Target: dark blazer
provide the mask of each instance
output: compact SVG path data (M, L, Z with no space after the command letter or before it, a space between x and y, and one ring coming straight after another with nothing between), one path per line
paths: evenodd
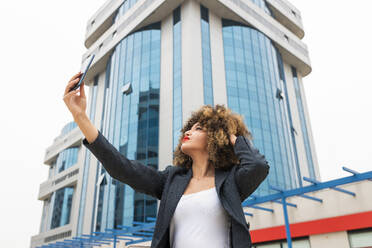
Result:
M177 205L192 177L192 169L182 168L178 166L168 165L164 170L159 171L150 166L146 166L135 160L129 160L123 155L99 132L98 136L90 145L84 137L83 143L94 155L102 164L110 175L114 178L130 186L137 191L150 195L161 200L157 216L153 238L152 239L151 248L170 248L169 233L170 222ZM249 223L246 223L245 216L241 204L259 185L266 177L269 171L269 165L265 158L252 144L245 136L238 136L235 144L233 148L236 155L239 158L240 164L232 166L229 170L215 169L215 184L218 196L222 205L229 215L231 219L230 235L231 247L236 248L243 248L251 247L251 239L249 231Z

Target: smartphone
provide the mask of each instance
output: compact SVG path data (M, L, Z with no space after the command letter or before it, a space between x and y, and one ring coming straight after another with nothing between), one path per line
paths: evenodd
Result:
M87 72L95 56L95 54L91 55L91 58L84 72L79 81L74 87L69 90L69 92L70 92L77 89L78 88L79 88L84 79Z

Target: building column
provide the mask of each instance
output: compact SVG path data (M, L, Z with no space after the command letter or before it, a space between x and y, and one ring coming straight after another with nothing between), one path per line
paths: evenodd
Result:
M82 234L89 234L93 225L95 221L95 214L96 196L97 168L97 160L94 155L91 154L89 166L89 170L87 175L88 179L87 180L85 202L85 206L83 211L83 215L81 231ZM97 91L97 95L95 111L95 116L94 120L91 120L97 129L100 130L103 117L102 115L103 111L105 90L106 71L104 71L98 75ZM83 177L81 175L81 186L83 181ZM90 94L92 94L92 88L90 88ZM83 173L83 167L80 172ZM81 196L81 192L79 192L80 198ZM79 222L76 223L79 225ZM77 225L77 229L79 228Z
M318 162L318 160L315 147L313 135L312 128L310 121L307 101L306 99L305 92L302 79L302 75L298 72L297 73L301 95L305 117L306 125L309 138L310 148L311 150L314 167L315 174L317 179L321 180Z
M168 165L172 164L173 156L172 139L173 103L172 98L173 100L173 13L170 13L161 23L161 62L160 71L161 75L160 84L160 92L159 123L159 142L158 165L158 170L163 170Z
M223 41L222 28L222 21L220 17L216 15L209 9L210 38L211 44L210 43L211 51L212 75L213 84L213 88L214 104L225 104L226 107L227 105L226 78L225 74L224 53Z
M293 126L297 132L294 134L297 152L300 167L301 175L303 176L310 177L307 158L306 155L306 151L303 136L300 117L298 109L297 101L293 79L292 71L291 66L283 61L283 66L284 74L286 82L288 94L289 99L288 99L291 111L291 115L293 124ZM303 181L304 186L311 184L309 182Z
M197 110L204 104L203 81L202 54L201 26L200 3L193 0L185 0L181 7L181 21L182 43L182 115L183 125L191 115L192 112Z

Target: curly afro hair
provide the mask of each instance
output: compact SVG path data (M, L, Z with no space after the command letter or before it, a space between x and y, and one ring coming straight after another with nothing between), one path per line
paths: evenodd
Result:
M192 158L181 151L182 140L186 131L192 128L193 125L198 122L207 133L207 149L209 156L209 163L213 165L215 168L228 169L237 164L239 164L239 160L236 156L234 152L233 146L230 140L230 134L233 134L237 136L243 136L252 141L252 134L247 128L243 120L243 116L232 112L231 110L222 105L217 104L214 108L210 105L203 105L199 110L192 112L191 116L180 131L179 142L173 154L173 164L187 169L192 167Z

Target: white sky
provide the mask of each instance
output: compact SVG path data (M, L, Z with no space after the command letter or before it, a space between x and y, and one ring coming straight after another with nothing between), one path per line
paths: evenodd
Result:
M87 21L105 0L53 1L40 0L38 1L0 1L0 30L2 34L0 42L0 64L2 79L0 95L0 113L1 151L0 162L2 168L0 218L2 224L0 228L0 247L29 247L31 235L38 235L42 210L42 202L37 199L40 184L47 179L48 166L43 164L45 152L66 123L73 120L62 99L65 86L69 79L80 70L81 56L86 50L83 44ZM372 137L371 96L372 86L370 77L372 52L371 11L372 3L368 1L326 1L290 0L301 11L305 32L304 42L308 45L313 72L304 79L305 89L322 180L327 180L349 175L340 168L345 166L361 172L371 170L372 160L371 144Z

